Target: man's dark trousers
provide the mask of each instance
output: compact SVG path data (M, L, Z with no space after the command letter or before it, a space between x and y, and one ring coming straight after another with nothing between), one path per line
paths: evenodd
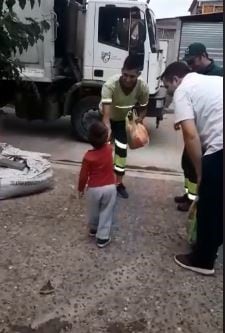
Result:
M199 199L197 207L197 241L193 256L196 263L210 269L213 268L219 246L223 244L223 149L210 155L207 155L202 158L202 179L199 190Z

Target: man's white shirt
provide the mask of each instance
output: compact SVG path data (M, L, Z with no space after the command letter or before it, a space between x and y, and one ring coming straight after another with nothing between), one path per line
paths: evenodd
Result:
M186 120L195 120L202 146L205 155L214 153L223 149L223 78L218 76L208 76L195 73L190 73L185 77L180 85L175 92L174 96L175 118L175 122L176 124Z

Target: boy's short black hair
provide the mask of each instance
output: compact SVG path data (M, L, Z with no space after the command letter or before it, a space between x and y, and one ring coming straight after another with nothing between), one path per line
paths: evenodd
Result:
M176 76L180 78L184 78L185 76L191 72L188 66L183 62L175 62L171 64L166 68L166 69L163 74L162 73L161 79L164 79L170 82L173 81L174 76Z
M137 70L139 73L141 69L140 66L140 62L138 56L134 55L130 55L125 59L123 67L123 70Z
M108 137L108 130L104 123L99 121L96 121L90 126L89 131L88 138L90 143L94 148L98 149L102 147L107 141Z

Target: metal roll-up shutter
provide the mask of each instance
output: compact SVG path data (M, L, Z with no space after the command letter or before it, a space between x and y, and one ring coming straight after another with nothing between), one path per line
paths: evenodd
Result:
M223 66L223 22L184 22L182 26L180 46L179 53L179 60L183 59L186 48L192 43L197 42L203 43L206 47L209 54L210 58L215 59L214 60L218 65Z

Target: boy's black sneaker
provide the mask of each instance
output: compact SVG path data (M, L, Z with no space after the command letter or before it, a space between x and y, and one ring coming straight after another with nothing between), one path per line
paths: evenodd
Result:
M89 231L89 236L91 237L95 237L97 233L97 230L91 229Z
M189 254L187 255L178 255L174 257L174 259L177 265L178 265L185 269L190 270L197 273L204 275L210 276L215 274L215 271L213 267L207 267L204 265L197 264L193 262L193 254Z
M127 199L129 198L129 195L127 191L126 192L126 187L121 183L117 185L117 190L118 196L122 198Z
M99 239L97 239L97 245L99 248L103 248L107 246L111 241L111 238L105 240Z

